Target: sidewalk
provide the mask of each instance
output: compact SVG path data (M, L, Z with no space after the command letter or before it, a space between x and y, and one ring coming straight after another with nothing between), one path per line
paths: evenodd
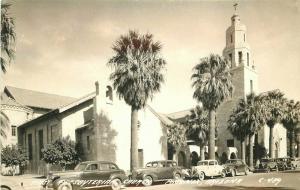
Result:
M42 178L39 176L38 175L24 174L25 175L13 176L0 176L0 184L9 186L12 190L40 190L41 184L45 179L46 178Z

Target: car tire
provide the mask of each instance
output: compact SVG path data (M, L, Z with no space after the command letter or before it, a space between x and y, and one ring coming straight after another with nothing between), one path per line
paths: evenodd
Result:
M153 183L153 178L149 175L147 175L143 177L143 182L141 183L145 186L151 186Z
M271 170L269 166L268 168L267 166L266 173L270 173Z
M279 170L278 166L276 166L275 169L276 172L280 171Z
M71 183L65 181L63 182L58 186L57 190L73 190L73 188L71 184Z
M223 170L221 173L221 178L225 178L226 176L226 172Z
M245 175L248 175L249 174L249 170L246 166L245 171Z
M231 177L235 177L236 173L237 172L233 169L231 169L230 173Z
M177 180L181 179L181 174L177 173L174 174L174 179Z
M112 182L110 183L113 190L120 190L122 185L122 181L118 178L116 178L110 181Z
M202 181L205 179L205 173L204 172L200 172L198 176L199 180Z

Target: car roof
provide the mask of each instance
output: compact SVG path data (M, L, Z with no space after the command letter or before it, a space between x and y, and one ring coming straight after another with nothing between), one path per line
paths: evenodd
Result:
M147 163L158 162L168 162L166 161L170 162L174 162L178 163L176 161L172 160L158 160L154 161L151 161Z
M226 161L230 161L235 160L240 161L242 159L230 159Z
M80 163L86 164L99 163L104 163L115 164L115 163L108 161L85 161Z

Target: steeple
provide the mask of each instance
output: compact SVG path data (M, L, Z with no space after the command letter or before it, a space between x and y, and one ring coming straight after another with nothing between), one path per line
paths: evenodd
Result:
M231 25L226 31L226 46L223 51L223 56L227 58L231 64L231 68L242 66L246 66L250 68L254 68L251 59L250 45L247 42L247 37L246 33L247 31L246 26L241 23L239 15L237 13L237 5L239 4L234 4L234 7L235 11L232 17L231 18Z

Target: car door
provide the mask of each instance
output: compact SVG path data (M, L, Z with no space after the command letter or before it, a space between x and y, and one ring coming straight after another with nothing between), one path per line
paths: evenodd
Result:
M98 163L92 163L88 164L82 174L82 179L87 180L93 180L98 179L100 174L99 165Z
M99 179L104 180L109 180L112 172L111 170L111 166L110 163L100 163L100 172Z
M166 178L168 179L172 179L174 176L173 175L176 169L177 169L177 165L175 165L176 163L171 161L167 161L166 164Z
M211 176L215 176L216 174L216 172L215 161L209 161L208 163L207 172L204 172L208 174L207 175Z
M236 163L236 168L238 173L244 172L245 171L243 162L241 160L237 160Z
M158 162L157 171L156 169L157 173L157 176L159 180L163 179L167 179L168 177L168 169L166 165L167 163L165 161L162 161Z

